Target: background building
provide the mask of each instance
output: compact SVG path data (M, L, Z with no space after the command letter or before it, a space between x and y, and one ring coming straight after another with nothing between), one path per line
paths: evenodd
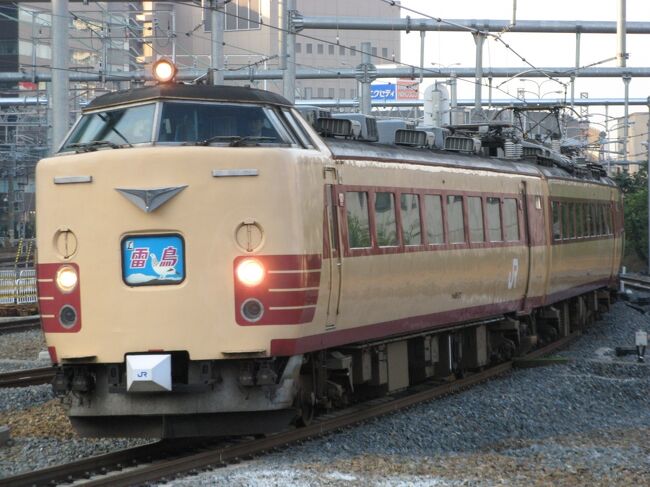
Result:
M628 131L627 154L624 154L624 149L623 144L619 142L615 146L619 156L615 158L625 160L633 163L628 166L622 166L621 170L633 174L637 172L640 166L646 166L648 159L648 150L647 146L648 138L648 111L644 112L637 112L629 114ZM615 122L616 136L617 140L622 141L624 136L624 118L618 118ZM638 160L639 164L632 164ZM616 161L611 161L615 164Z
M280 31L272 26L280 26L280 2L267 0L233 0L225 6L224 44L226 70L252 70L279 67ZM296 37L296 66L331 70L334 76L338 67L352 68L361 63L360 42L370 42L374 64L391 64L400 58L400 31L348 31L304 30ZM210 65L210 50L211 21L210 10L199 8L195 5L155 2L155 9L145 18L144 32L165 33L172 24L177 35L175 44L169 43L167 39L159 38L145 48L145 63L161 55L173 57L179 65L207 70ZM320 16L365 17L371 11L373 17L399 18L399 10L372 0L358 0L347 2L328 2L320 0L297 0L297 9L303 15ZM332 79L328 80L297 80L295 98L300 99L336 99L357 98L357 81L348 79ZM281 80L248 83L273 91L282 92ZM154 2L141 2L146 10L150 10Z
M132 2L70 2L69 37L69 63L72 79L75 72L121 73L146 70L160 56L172 58L181 68L190 67L207 72L211 64L211 36L212 30L210 10L203 8L200 1L189 3L136 1ZM21 82L0 84L0 241L30 234L34 216L34 164L49 152L50 127L46 83ZM233 0L225 5L224 39L226 70L250 70L279 67L280 33L278 29L280 12L278 0ZM0 72L51 73L51 4L42 2L0 5ZM361 63L360 45L362 41L371 41L372 48L373 64L383 64L399 60L400 32L304 31L297 37L296 56L297 67L315 67L334 72L341 67L353 67ZM399 17L399 10L372 0L358 0L347 2L325 2L318 0L297 0L297 10L304 15L358 16ZM358 92L356 80L297 80L296 99L322 99L355 98ZM129 87L128 82L72 81L70 85L70 124L76 119L82 107L90 100L107 91ZM239 82L282 93L281 81Z

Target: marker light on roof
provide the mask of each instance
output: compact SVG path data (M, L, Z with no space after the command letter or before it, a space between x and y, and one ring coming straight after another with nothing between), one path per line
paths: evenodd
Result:
M161 83L172 82L177 73L177 68L172 62L165 58L161 58L153 64L152 70L154 78Z

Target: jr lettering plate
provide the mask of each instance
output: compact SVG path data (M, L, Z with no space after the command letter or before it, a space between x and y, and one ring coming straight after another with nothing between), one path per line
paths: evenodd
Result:
M148 236L127 236L122 241L122 259L123 279L125 283L131 286L180 284L185 277L184 242L180 235L152 235Z

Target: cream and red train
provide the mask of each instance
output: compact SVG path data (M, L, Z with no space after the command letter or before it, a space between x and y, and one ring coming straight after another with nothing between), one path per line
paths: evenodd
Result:
M88 106L56 156L41 161L37 166L38 276L42 324L52 361L60 367L54 388L62 397L73 425L84 435L173 437L268 432L297 419L306 423L315 409L333 407L364 396L401 389L415 382L479 368L566 333L591 319L598 312L598 292L613 288L622 248L621 193L597 168L566 171L538 151L524 161L321 137L286 100L274 94L247 88L163 84L100 96ZM325 126L350 128L339 121Z

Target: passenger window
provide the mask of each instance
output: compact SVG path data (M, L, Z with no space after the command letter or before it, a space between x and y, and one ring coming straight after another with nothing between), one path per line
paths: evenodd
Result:
M582 208L583 205L580 203L575 203L576 213L576 237L579 238L583 237L584 233L584 224Z
M402 232L404 245L420 245L422 241L420 215L420 210L419 195L415 194L401 194L400 200Z
M447 219L449 238L449 243L464 243L465 240L463 209L463 200L462 196L452 195L447 195Z
M517 200L512 198L504 198L503 212L504 218L505 240L508 241L519 241L519 226L518 221Z
M484 234L483 215L482 198L478 197L468 197L468 210L469 220L470 242L484 242Z
M589 237L593 236L593 230L592 226L593 224L593 220L591 210L591 205L585 202L583 210L585 214L585 236Z
M562 239L565 240L570 238L570 229L569 208L569 204L566 202L561 203L562 219Z
M599 235L598 224L598 218L597 205L593 204L590 205L590 210L592 222L592 236L597 236Z
M371 246L370 232L368 212L368 192L346 192L346 200L345 202L347 214L348 236L349 248L366 248Z
M442 208L441 197L438 195L425 195L425 214L428 244L444 244L444 232L442 216Z
M377 192L375 196L375 219L377 239L377 245L381 247L386 246L394 246L398 245L396 218L395 217L395 197L393 193L385 192Z
M568 203L567 205L569 208L569 238L576 238L576 204L574 203Z
M502 241L501 212L501 205L500 198L492 197L487 197L487 213L488 233L489 241L494 242Z
M552 208L553 228L552 226L553 238L555 240L561 240L562 236L561 229L561 207L560 202L556 201L552 201Z
M610 235L611 231L610 232L611 226L611 213L609 204L604 204L603 207L603 220L604 234L606 235Z

